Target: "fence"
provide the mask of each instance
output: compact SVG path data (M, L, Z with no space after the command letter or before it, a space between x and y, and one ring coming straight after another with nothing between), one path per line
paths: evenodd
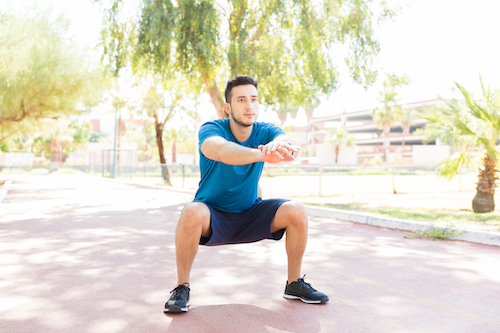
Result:
M397 193L415 191L416 186L432 189L438 188L435 175L436 169L428 166L410 165L367 165L345 166L327 166L308 164L266 164L263 171L260 185L264 193L273 196L329 196L358 191L364 193L383 189L384 193ZM165 185L162 175L162 166L168 168L171 183L174 187L193 190L197 189L200 175L199 166L192 164L187 165L175 164L141 164L137 165L118 165L116 169L116 178L149 185ZM87 166L89 165L63 167L58 171L62 172L84 173L95 176L111 177L113 164ZM474 169L466 170L449 185L444 186L448 190L453 189L458 191L469 190L474 184L476 175ZM49 173L48 168L14 168L0 168L0 174L7 174L28 172L35 173ZM463 181L462 176L467 176Z

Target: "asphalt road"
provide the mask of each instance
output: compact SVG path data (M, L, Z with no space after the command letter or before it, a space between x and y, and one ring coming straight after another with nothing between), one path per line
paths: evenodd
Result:
M191 308L186 315L164 315L163 306L176 282L174 240L175 225L183 205L192 199L188 194L135 187L88 176L51 174L16 176L0 207L0 332L91 332L102 333L125 332L301 332L500 332L500 251L498 247L461 242L404 239L404 232L310 216L310 237L303 268L307 281L331 297L327 305L310 305L282 298L286 276L285 242L264 241L258 243L207 248L201 247L194 265L191 283Z

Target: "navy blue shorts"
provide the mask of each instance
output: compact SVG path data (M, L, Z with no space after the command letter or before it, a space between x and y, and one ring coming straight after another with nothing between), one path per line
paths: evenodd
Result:
M200 245L215 246L213 245L234 244L255 242L265 239L280 240L283 236L285 230L283 229L273 233L270 232L271 223L279 207L288 200L284 199L271 199L263 200L258 198L253 206L247 210L240 213L230 213L219 211L206 204L211 213L211 224L212 234L210 238L201 236Z

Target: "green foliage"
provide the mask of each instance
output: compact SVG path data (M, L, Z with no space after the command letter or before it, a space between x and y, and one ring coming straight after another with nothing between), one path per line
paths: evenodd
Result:
M329 94L338 87L337 54L338 46L343 45L347 48L345 62L354 81L367 86L374 82L377 73L372 68L373 57L379 52L379 42L373 37L376 24L395 15L395 9L389 7L386 1L334 0L313 1L309 0L259 0L251 2L247 0L216 1L212 0L140 0L140 10L129 9L130 3L120 0L95 0L102 3L106 14L103 21L102 40L104 51L104 60L116 74L130 63L136 73L143 72L158 75L164 80L182 76L187 79L193 90L199 92L204 85L221 117L223 101L219 88L227 78L236 74L250 74L259 80L261 102L274 106L275 111L294 112L301 106L307 108L317 104L320 98ZM138 18L133 15L137 11L141 12Z
M56 119L73 114L80 114L85 111L85 107L99 102L105 75L101 69L93 67L85 57L85 51L78 48L65 34L67 27L67 22L62 18L51 19L51 12L44 12L36 8L32 8L20 13L7 12L0 20L0 141L28 133L34 128L44 126L43 119Z
M471 163L471 153L482 147L494 161L498 161L498 152L500 148L499 138L500 134L500 91L493 91L485 86L480 78L483 94L483 101L477 101L461 84L455 83L464 98L464 102L453 98L442 105L430 107L420 112L421 117L432 122L426 126L425 134L428 141L440 138L445 142L456 147L459 151L441 164L440 175L451 180L460 170L463 166Z
M480 227L486 227L489 229L493 227L500 227L500 212L497 211L484 214L476 214L469 210L447 209L449 208L439 209L422 207L418 208L390 207L382 206L374 207L372 203L357 202L341 203L322 203L320 204L311 202L306 204L311 205L356 211L366 213L378 214L389 217L415 221L438 223L446 223L452 225L457 225L463 227L471 224Z
M11 140L3 140L1 141L0 142L0 152L10 152L14 151L14 142Z
M175 146L178 154L190 154L194 155L196 153L195 148L195 141L194 139L196 134L195 131L190 129L186 127L181 127L177 128L170 128L165 131L164 141L166 146L171 147Z
M104 137L100 132L96 131L92 132L88 140L90 142L104 142L102 141Z
M403 132L403 135L409 135L410 133L411 126L417 118L417 113L415 109L411 108L406 108L404 107L402 108L401 117L399 121Z
M431 227L426 229L420 229L413 232L405 235L405 238L422 238L426 237L432 240L445 240L453 237L462 233L464 230L459 230L454 227L456 226L451 225L444 227L434 227L431 223Z
M438 169L438 176L446 180L451 181L460 171L463 167L467 167L471 165L471 161L470 157L465 148L460 151L455 153L449 158L442 162L437 165Z
M344 145L348 147L352 147L354 144L354 139L353 137L348 135L348 132L346 128L333 128L328 132L327 143L331 143L335 145L340 145L338 146Z
M89 120L77 119L74 120L73 119L69 125L70 132L71 131L72 132L73 142L78 143L90 142L89 141L92 135L93 131L92 125Z
M410 78L406 74L401 76L394 74L388 74L383 82L383 89L379 93L378 101L383 105L373 110L373 117L379 128L383 130L385 135L389 134L391 125L404 119L404 115L403 108L396 103L399 102L397 89L410 83Z

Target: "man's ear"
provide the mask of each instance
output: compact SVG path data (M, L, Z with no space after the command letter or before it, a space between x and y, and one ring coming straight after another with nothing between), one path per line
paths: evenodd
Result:
M224 106L224 110L228 116L231 114L231 107L229 103L225 103Z

